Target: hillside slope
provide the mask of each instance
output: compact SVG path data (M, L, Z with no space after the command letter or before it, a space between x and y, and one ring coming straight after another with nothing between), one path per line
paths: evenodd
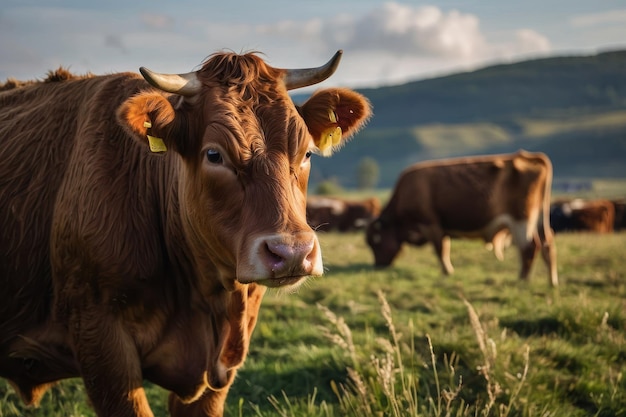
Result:
M355 187L357 167L364 156L375 159L379 165L381 175L379 187L392 187L399 172L409 164L423 160L463 155L510 152L521 148L546 152L553 159L556 177L626 177L626 51L611 51L592 56L556 57L488 67L476 71L413 82L397 86L358 90L370 99L374 107L374 116L368 126L342 151L330 158L315 158L311 178L314 183L332 178L345 187Z

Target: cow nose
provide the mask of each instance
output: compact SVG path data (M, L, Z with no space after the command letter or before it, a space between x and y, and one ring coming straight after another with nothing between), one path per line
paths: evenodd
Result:
M265 245L265 254L263 261L268 269L275 278L287 276L299 276L312 274L317 260L317 248L315 236L294 241L287 241L278 237L266 240Z
M313 231L308 232L267 234L258 236L249 244L248 249L243 251L243 256L238 260L237 269L237 280L242 283L257 282L272 287L292 286L309 276L321 276L323 272L323 265L320 247L317 237Z

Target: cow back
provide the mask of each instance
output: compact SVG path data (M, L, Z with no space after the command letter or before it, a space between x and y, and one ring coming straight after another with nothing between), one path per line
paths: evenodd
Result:
M525 153L519 154L505 155L477 158L465 158L416 164L402 173L395 187L389 203L383 212L392 210L395 218L418 218L422 221L440 224L446 230L470 231L482 228L498 216L506 214L517 220L525 218L529 207L541 207L547 179L550 171L543 157Z

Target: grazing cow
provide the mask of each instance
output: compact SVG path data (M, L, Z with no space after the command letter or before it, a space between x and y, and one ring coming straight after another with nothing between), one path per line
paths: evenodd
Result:
M614 231L620 231L626 228L626 200L622 199L612 200L614 208L615 217L614 222Z
M588 201L580 199L574 199L576 200L555 202L551 205L550 212L550 224L555 232L580 231L588 231L598 233L612 233L614 229L615 209L613 202L601 199Z
M389 266L397 255L403 242L419 245L429 242L433 244L445 274L451 274L453 269L450 259L450 237L480 238L493 244L495 254L500 259L509 234L513 244L519 248L521 259L520 278L527 279L538 247L547 265L550 284L554 286L558 285L555 247L549 221L550 193L553 167L545 154L520 151L514 154L471 157L428 162L415 164L401 173L388 203L383 209L379 218L370 224L367 230L367 242L373 251L376 266Z
M374 197L368 198L361 201L352 201L334 197L309 196L307 199L307 221L312 228L317 231L325 231L336 230L344 232L363 229L375 218L379 215L381 206L378 198Z
M211 56L198 71L180 75L158 74L141 67L141 72L77 77L60 68L44 81L9 88L0 93L0 299L0 376L7 378L26 403L37 403L47 387L59 379L80 376L98 416L152 417L142 385L144 379L170 390L169 409L173 416L221 416L228 390L245 358L265 287L295 287L308 276L322 275L323 268L318 240L305 220L306 197L311 152L328 153L356 132L371 114L366 98L348 89L332 88L316 91L302 106L293 105L287 90L317 84L335 72L341 50L323 67L290 70L271 67L255 54L218 53Z

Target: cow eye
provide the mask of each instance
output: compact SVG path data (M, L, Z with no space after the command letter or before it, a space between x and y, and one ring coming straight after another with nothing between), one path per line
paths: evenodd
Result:
M207 160L211 163L215 164L219 164L223 162L222 156L221 156L220 152L214 149L208 149L206 153L207 155Z
M302 168L307 166L310 162L311 157L313 153L312 151L307 151L304 156L304 157L301 162L301 166Z

